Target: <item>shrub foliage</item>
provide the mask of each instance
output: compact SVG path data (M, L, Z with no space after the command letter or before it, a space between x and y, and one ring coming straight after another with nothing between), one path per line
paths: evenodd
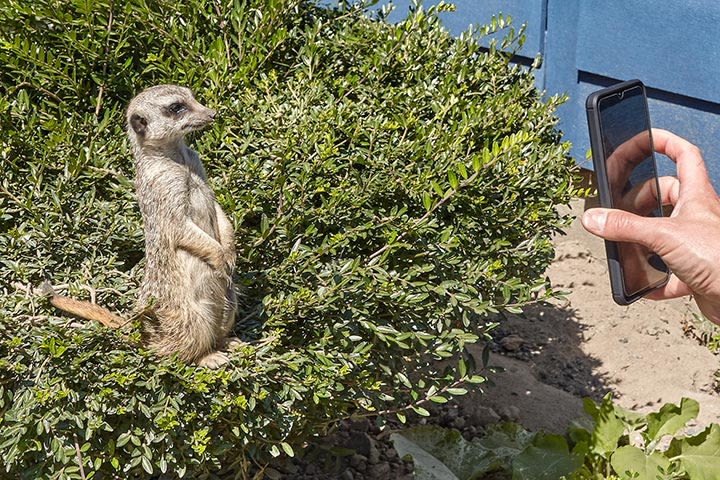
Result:
M481 50L476 37L499 30L505 19L455 40L440 28L434 9L416 8L397 26L369 18L360 7L325 8L304 0L98 0L5 0L0 7L0 163L0 289L0 469L15 478L130 478L169 472L192 478L211 478L224 468L245 473L251 464L286 452L346 415L401 414L408 406L425 415L424 403L465 393L464 384L483 381L482 371L463 349L488 331L488 314L517 308L548 292L543 273L553 254L549 238L563 224L554 207L569 200L571 170L566 146L560 143L553 112L560 98L541 99L527 70L511 65L497 44ZM48 277L77 298L96 293L98 302L130 318L143 265L142 225L133 194L133 167L123 128L123 109L134 93L157 82L189 85L202 103L219 111L215 124L192 141L205 163L219 201L235 222L243 303L236 330L247 342L225 369L210 371L155 357L139 345L137 326L121 332L76 323L50 308L32 289ZM521 35L509 30L502 47L516 45Z

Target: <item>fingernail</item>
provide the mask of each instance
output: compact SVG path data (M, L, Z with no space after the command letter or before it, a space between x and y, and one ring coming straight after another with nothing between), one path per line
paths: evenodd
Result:
M607 213L601 210L600 211L592 209L585 212L582 219L582 223L585 228L593 233L600 233L604 230L607 217Z

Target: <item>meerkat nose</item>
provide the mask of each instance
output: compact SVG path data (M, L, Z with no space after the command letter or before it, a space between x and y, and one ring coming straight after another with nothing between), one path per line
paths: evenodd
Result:
M211 109L208 109L207 114L209 118L211 121L215 119L216 115L216 111Z

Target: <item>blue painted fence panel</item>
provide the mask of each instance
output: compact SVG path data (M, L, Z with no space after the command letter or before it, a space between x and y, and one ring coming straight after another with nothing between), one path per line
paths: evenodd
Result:
M605 0L601 2L587 1L581 2L578 26L577 63L578 70L590 72L610 78L629 78L635 76L657 89L711 102L720 102L720 81L718 67L720 63L720 1L702 1L666 2L642 0Z

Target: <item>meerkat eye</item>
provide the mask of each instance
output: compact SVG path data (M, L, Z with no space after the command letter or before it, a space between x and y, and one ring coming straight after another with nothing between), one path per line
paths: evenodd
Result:
M178 102L171 104L168 108L168 109L171 113L176 114L176 115L186 111L187 107L185 103L179 102Z

